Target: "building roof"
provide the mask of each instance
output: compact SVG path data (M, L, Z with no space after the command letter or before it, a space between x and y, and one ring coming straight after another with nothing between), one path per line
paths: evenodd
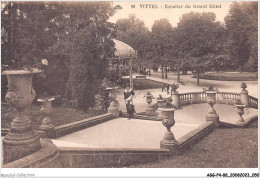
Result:
M131 58L135 56L135 50L129 45L121 41L114 39L113 40L115 44L116 52L115 51L115 56L118 57L120 56L120 58Z

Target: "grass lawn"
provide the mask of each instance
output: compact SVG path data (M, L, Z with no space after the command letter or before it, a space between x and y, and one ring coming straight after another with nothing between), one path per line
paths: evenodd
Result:
M251 124L250 128L240 129L216 129L210 134L192 147L191 149L187 150L179 155L157 161L157 162L135 165L130 167L141 168L258 168L258 130L257 121Z
M203 79L215 80L232 81L254 81L258 79L258 73L256 72L224 72L217 72L219 73L214 73L200 74L200 78ZM196 78L196 76L192 77L195 78Z
M58 126L77 121L81 120L98 115L102 114L104 113L99 113L91 112L87 113L81 110L76 109L72 108L62 107L53 107L54 112L50 117L52 121L54 126ZM43 120L44 116L40 111L40 106L35 105L31 105L31 106L26 108L25 112L27 117L32 121L32 125L33 129L37 130L41 124L42 120ZM9 109L8 105L2 104L1 107L1 128L10 128L11 123L12 121L16 116L16 111L13 109Z
M161 88L162 87L162 83L160 82L155 81L147 79L133 79L134 87L135 90L153 89ZM127 83L128 81L129 83L129 79L123 79L123 82Z

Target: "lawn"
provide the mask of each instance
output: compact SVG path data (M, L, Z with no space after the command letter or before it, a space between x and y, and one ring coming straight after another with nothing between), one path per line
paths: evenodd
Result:
M214 80L231 81L254 81L258 79L258 73L256 72L224 72L220 72L216 73L211 73L201 74L200 77L202 79ZM193 76L193 78L196 78L196 76Z
M62 125L81 120L98 115L103 114L106 112L104 111L103 113L89 112L87 113L81 110L67 107L53 107L54 111L54 112L50 117L52 121L54 126L58 126ZM32 121L32 125L33 129L38 130L38 129L41 124L42 120L44 116L40 111L40 106L34 105L29 106L31 107L26 108L25 112L27 117ZM1 128L9 128L13 119L16 117L16 111L5 104L1 104Z
M196 144L190 149L178 155L165 159L160 160L156 162L151 163L141 164L130 166L137 168L258 168L258 131L257 120L248 128L242 129L216 129L209 135Z
M162 83L160 82L155 81L147 79L133 79L134 87L135 90L153 89L161 88L162 87ZM129 79L123 79L124 84L125 83L129 82Z

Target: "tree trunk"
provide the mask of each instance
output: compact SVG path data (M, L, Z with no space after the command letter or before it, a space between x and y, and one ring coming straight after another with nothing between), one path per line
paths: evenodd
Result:
M162 64L162 77L160 78L164 79L164 68Z
M167 65L166 67L165 74L165 79L168 79L167 69Z
M197 84L199 87L199 75L200 73L198 71L197 76Z
M13 60L12 55L12 7L10 2L8 5L8 10L9 8L8 12L9 26L7 31L8 35L8 54L9 58L8 61L9 59Z
M178 66L177 71L177 81L180 81L180 71Z
M150 67L149 69L149 76L151 76Z

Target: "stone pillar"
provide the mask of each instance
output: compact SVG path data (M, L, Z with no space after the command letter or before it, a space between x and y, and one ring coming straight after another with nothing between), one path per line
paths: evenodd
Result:
M180 108L180 99L178 91L174 90L176 91L172 91L172 102L175 107Z
M248 95L248 91L245 89L244 89L240 92L240 96L242 104L246 105L246 108L249 104Z
M210 121L214 122L216 126L219 126L220 122L219 120L219 116L216 112L216 111L213 106L215 105L216 101L216 91L206 91L207 97L207 102L210 106L208 110L208 114L206 116L206 121Z
M55 98L51 98L51 99L44 100L38 99L37 101L41 103L41 112L45 115L41 125L39 128L39 131L37 133L43 138L51 138L53 133L54 127L50 118L50 116L53 112L53 109L51 103L54 99Z
M162 120L162 124L167 128L167 131L166 131L164 136L160 143L160 148L165 148L171 151L176 151L177 149L178 143L170 129L175 124L174 115L174 108L159 108L160 112L161 110L161 114L160 116Z
M116 98L117 98L117 92L116 94L117 90L117 87L113 88L107 88L109 91L109 96L111 100L111 102L108 109L108 113L111 113L115 115L115 117L119 117L119 112L120 114L119 109L119 104Z
M4 71L3 74L7 75L9 88L6 95L6 101L12 106L16 108L17 112L17 117L12 121L9 133L3 138L3 165L14 161L38 151L41 147L39 135L34 132L32 128L31 121L25 115L25 108L30 105L35 97L35 93L32 87L32 81L33 73L38 73L40 72L32 72L21 70L15 71Z
M239 116L238 120L236 124L240 126L245 126L246 124L246 123L243 118L242 116L244 113L244 107L247 105L242 105L244 104L240 105L235 105L237 109L237 113Z

